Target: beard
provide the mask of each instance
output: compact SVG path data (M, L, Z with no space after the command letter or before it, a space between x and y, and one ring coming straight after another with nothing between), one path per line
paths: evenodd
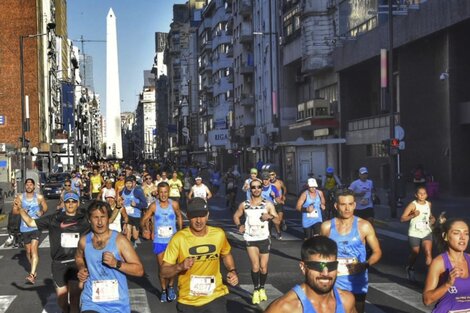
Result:
M324 277L320 276L315 278L309 278L308 275L305 275L305 283L314 291L318 294L320 295L324 295L330 293L335 283L337 277L333 278L329 277ZM331 284L326 285L323 283L318 282L319 279L327 279L331 281Z

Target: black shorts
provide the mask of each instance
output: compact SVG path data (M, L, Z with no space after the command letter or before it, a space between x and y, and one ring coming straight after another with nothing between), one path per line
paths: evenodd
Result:
M366 220L370 218L374 218L375 214L374 213L374 209L373 207L369 207L364 209L358 210L357 207L354 211L354 215L363 219L367 219Z
M76 281L78 280L77 276L78 270L74 259L67 262L54 261L51 263L51 267L52 275L54 282L57 287L63 287L67 285L69 281Z
M274 205L274 206L277 213L282 213L283 211L283 204L278 204L280 203Z
M41 234L42 233L38 230L33 230L35 231L26 232L22 232L23 238L24 245L25 244L30 244L32 240L37 240L38 242Z
M271 240L269 239L264 239L266 240L252 241L246 241L246 244L247 248L250 247L257 247L259 251L260 254L266 254L270 252Z
M206 304L201 306L194 306L183 304L179 302L177 303L176 308L178 313L214 313L227 312L227 305L226 296L221 296Z
M308 228L303 228L304 232L304 235L306 239L312 238L315 236L320 235L321 231L321 222L317 222Z
M132 226L134 226L137 228L135 229L140 229L140 218L128 216L128 224Z

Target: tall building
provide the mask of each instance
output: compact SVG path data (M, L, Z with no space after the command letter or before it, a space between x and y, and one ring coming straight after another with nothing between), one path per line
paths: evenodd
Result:
M80 72L82 76L82 85L93 90L95 90L94 86L93 71L93 57L90 55L85 54L81 54L79 55L80 61Z
M111 7L107 16L107 25L106 58L107 65L106 68L106 121L107 125L106 130L106 157L120 159L123 157L122 150L121 127L121 123L120 116L121 112L120 105L121 100L120 98L118 60L117 40L116 21L116 17Z

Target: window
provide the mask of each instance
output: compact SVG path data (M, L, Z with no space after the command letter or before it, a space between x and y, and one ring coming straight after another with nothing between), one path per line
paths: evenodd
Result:
M305 103L302 103L298 104L297 120L303 120L305 117Z

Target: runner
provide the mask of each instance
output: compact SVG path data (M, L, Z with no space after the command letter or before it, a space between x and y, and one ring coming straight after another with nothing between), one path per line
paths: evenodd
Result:
M109 229L125 234L129 220L128 216L126 212L125 208L118 205L116 199L116 193L114 189L106 194L106 202L110 205L112 212L111 216L109 220Z
M99 200L105 202L108 195L109 194L115 194L115 190L113 187L113 182L111 179L107 179L105 183L105 186L102 188L101 189L96 199L94 200Z
M142 184L142 188L147 201L148 206L149 205L153 202L155 201L157 193L157 186L153 183L151 174L147 174L144 176L144 180Z
M157 258L157 263L160 269L162 268L163 260L163 255L170 240L177 231L177 226L181 230L183 225L183 221L178 202L169 199L169 185L166 183L160 183L158 187L158 199L150 205L142 220L141 225L143 230L144 238L149 239L151 231L145 222L153 216L154 232L153 247L154 247L153 251ZM172 301L176 300L176 294L174 286L174 277L169 279L163 278L160 270L159 275L160 283L162 287L162 291L160 295L160 301L163 302Z
M373 199L375 191L374 185L372 180L368 179L368 169L365 167L361 167L359 170L359 179L353 181L349 187L349 189L353 191L356 199L357 199L356 203L355 215L364 219L366 219L373 224L374 220L374 215Z
M334 285L336 280L338 263L337 258L337 244L332 240L323 236L318 236L304 241L301 251L301 258L300 267L302 274L305 278L305 282L300 285L296 285L293 289L283 296L272 302L265 312L268 313L296 313L309 312L328 313L333 312L356 313L354 296L350 292L337 289Z
M59 202L56 208L56 210L63 210L65 209L64 198L65 193L67 193L71 191L73 191L72 184L72 183L70 179L66 179L64 182L63 187L61 193L59 197Z
M307 182L308 190L304 191L300 196L297 202L296 206L296 210L302 213L302 224L304 232L304 240L311 238L320 234L321 233L322 213L321 213L325 208L325 201L324 197L323 192L317 189L318 185L315 178L309 178Z
M170 188L169 192L169 196L171 200L177 201L179 202L181 195L182 190L183 192L183 185L181 181L178 177L178 175L177 171L173 171L172 176L172 178L168 180L168 184Z
M207 202L212 196L212 194L210 190L206 185L202 183L202 178L200 177L196 177L195 180L195 185L193 185L188 195L188 199L191 199L197 197L204 199Z
M12 213L16 215L21 213L21 209L26 210L27 214L33 219L37 219L46 213L48 209L47 204L43 196L35 192L35 182L32 178L25 179L25 192L16 196L12 210ZM20 231L22 234L26 252L26 256L31 267L29 274L26 278L27 282L34 284L37 276L37 268L39 260L38 247L39 240L41 233L36 226L30 227L23 220L20 225Z
M140 221L142 213L141 211L147 209L147 204L145 196L141 188L135 188L136 178L133 174L125 178L125 187L120 194L120 200L118 200L118 203L125 208L129 219L129 224L127 224L127 228L126 232L128 240L132 242L135 249L136 245L135 241L139 238Z
M79 195L73 192L70 192L64 195L65 207L65 212L58 211L54 214L50 214L35 220L28 215L25 210L21 209L19 211L24 222L31 227L38 227L39 230L49 230L50 250L52 260L51 267L53 280L56 287L57 301L59 306L63 312L79 312L79 303L80 291L77 279L77 269L74 257L80 236L88 232L90 227L87 219L85 215L79 212Z
M99 172L99 167L94 167L93 169L93 173L90 177L90 195L91 199L98 199L98 196L101 189L104 184L104 180L100 173Z
M400 220L402 222L410 222L408 231L409 243L411 251L408 259L408 263L405 268L409 281L416 281L415 274L414 265L420 251L420 247L422 246L426 260L426 265L429 266L432 260L432 231L431 226L435 223L435 219L431 211L431 202L427 201L427 194L425 186L421 186L416 189L415 197L417 199L413 201L405 208Z
M170 241L164 255L161 271L161 276L168 279L179 275L178 286L179 291L177 307L177 312L199 312L212 313L227 312L225 295L229 292L227 287L223 284L220 269L220 259L221 257L228 272L226 278L228 283L233 286L238 285L238 277L234 260L231 253L231 247L222 228L207 226L209 214L207 203L202 198L195 198L189 201L187 212L189 220L189 227L177 232Z
M144 270L141 261L129 242L125 237L115 231L109 229L109 218L112 212L109 204L101 201L93 201L87 209L87 215L90 222L92 231L86 235L81 237L77 248L75 259L78 269L78 277L83 290L81 297L81 312L85 313L98 312L131 312L129 292L126 275L137 276L143 276Z
M114 187L117 194L120 194L123 189L124 189L125 183L125 175L122 171L118 176L118 180L115 182Z
M260 180L256 179L250 183L251 195L251 199L241 202L233 217L234 222L246 241L247 251L251 264L251 275L254 287L254 291L252 297L252 304L258 304L262 301L267 301L267 296L264 288L268 274L268 269L269 253L271 244L269 226L269 221L278 218L276 211L273 204L265 199L261 195L262 185ZM240 218L245 215L245 224L240 224Z
M76 192L80 197L81 195L81 191L83 187L83 184L79 174L75 169L71 174L71 187L72 191Z
M372 224L364 219L354 216L354 212L356 205L354 194L351 190L346 189L338 193L335 206L338 212L338 217L332 219L325 222L321 225L321 234L327 236L336 241L338 248L338 259L339 263L335 287L352 292L356 301L356 309L358 313L363 313L368 289L368 268L378 262L382 256L382 252ZM370 258L366 261L366 243L373 249Z
M279 190L280 196L279 202L275 203L275 208L279 218L278 222L274 223L275 228L278 235L278 238L282 238L281 230L286 232L287 226L284 219L283 205L285 204L286 197L287 193L287 189L283 181L277 177L277 175L274 169L271 169L269 173L270 177L270 182Z
M275 185L271 183L271 177L268 172L262 172L261 176L262 178L262 190L261 197L271 202L274 206L281 202L281 197L280 192ZM282 233L277 231L276 227L275 226L276 233L275 238L279 239L277 240L282 240ZM271 226L275 223L270 224L270 225L268 229L271 230ZM276 221L278 223L277 218Z
M257 179L258 171L256 168L252 168L250 171L250 177L246 179L242 188L242 190L246 192L246 200L250 200L251 198L250 184L252 180Z
M470 255L465 252L468 246L469 238L469 227L467 222L463 219L449 219L443 225L441 234L438 238L440 245L442 254L433 259L428 271L423 292L423 301L425 305L429 305L437 301L432 313L462 312L460 313L470 312Z

